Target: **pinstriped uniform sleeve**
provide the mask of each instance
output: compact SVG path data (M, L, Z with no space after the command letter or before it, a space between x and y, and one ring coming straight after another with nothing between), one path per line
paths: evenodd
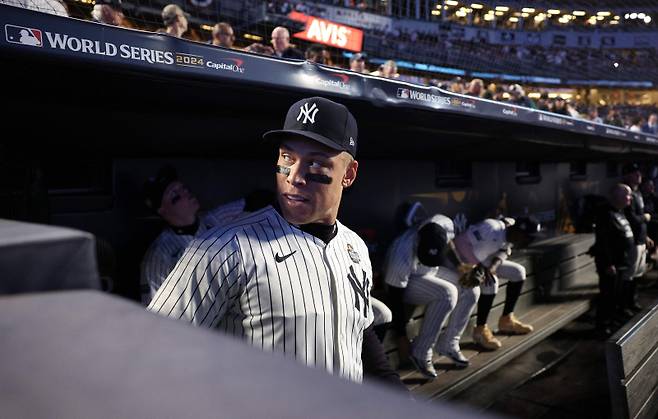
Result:
M214 231L192 242L149 305L148 309L165 316L184 320L198 326L216 327L228 310L234 310L240 304L235 304L244 289L245 277L239 240L235 230L223 231Z
M400 288L406 288L411 274L414 269L414 262L415 258L413 252L414 248L413 233L408 229L404 234L395 239L389 248L386 255L385 270L385 282L390 285Z
M174 267L177 261L166 256L163 251L156 246L152 246L148 249L141 265L142 303L148 304Z

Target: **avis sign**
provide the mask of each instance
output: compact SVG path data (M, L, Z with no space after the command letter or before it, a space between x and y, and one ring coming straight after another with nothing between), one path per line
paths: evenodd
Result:
M313 42L323 44L351 51L358 52L362 51L363 37L363 32L361 30L323 19L307 15L297 12L292 12L287 16L292 20L305 23L305 29L301 32L295 33L293 37Z

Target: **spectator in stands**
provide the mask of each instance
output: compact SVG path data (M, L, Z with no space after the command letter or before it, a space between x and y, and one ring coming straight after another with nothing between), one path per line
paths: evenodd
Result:
M252 211L274 201L272 194L266 191L256 190L247 197L227 204L221 205L206 213L199 213L200 205L197 199L179 179L176 170L170 166L165 166L159 169L155 176L147 180L144 186L144 198L146 206L164 220L167 226L149 247L144 257L141 268L141 278L140 285L143 305L148 305L150 301L173 268L187 246L192 240L213 227L224 225L231 221L246 211Z
M395 78L399 78L399 74L397 71L397 65L395 61L391 60L387 60L380 68L380 69L376 71L371 73L373 75L391 79Z
M366 57L365 53L354 53L350 59L350 70L358 73L362 73L369 74L369 72L366 67Z
M632 269L632 250L635 246L632 230L624 213L624 209L629 207L631 200L631 188L624 184L617 184L610 190L609 202L597 215L595 225L595 243L590 252L594 255L596 268L599 278L599 286L600 294L597 307L596 326L598 331L604 338L612 334L612 327L615 305L615 289L618 283L626 283L630 281L622 281L623 273Z
M633 132L642 132L642 119L641 117L636 115L631 118L631 123L628 129Z
M280 26L274 29L271 35L271 42L273 46L274 50L274 55L278 57L287 58L300 59L304 59L304 55L299 50L295 48L290 45L290 34L287 28Z
M233 48L235 37L233 29L229 23L223 22L215 24L212 30L212 43L213 45L231 49Z
M608 113L605 119L605 123L611 125L621 127L623 127L623 123L621 117L617 111L617 110L611 107L608 111Z
M464 93L464 85L462 80L460 77L456 77L451 81L449 90L454 93L456 93L460 94Z
M567 103L563 97L559 96L555 98L551 112L562 115L568 116L570 115L569 111L567 107Z
M313 44L309 46L305 52L305 60L319 64L332 65L332 63L329 52L327 50L323 45L319 44Z
M588 113L588 117L590 121L597 123L603 123L603 119L599 116L599 112L597 107L595 106L591 106Z
M642 126L642 132L655 135L658 134L658 114L654 113L651 113L648 119L647 123Z
M551 102L549 96L547 92L542 92L539 99L538 100L536 105L538 110L547 111L551 111Z
M468 95L478 97L482 97L484 88L484 85L482 80L477 78L472 80L469 84L468 91L465 93Z
M158 31L159 32L163 32L175 37L181 38L188 29L188 14L183 11L177 4L170 4L164 7L161 14L165 28Z
M497 87L495 83L489 83L486 89L482 94L482 98L486 99L493 100L494 94L496 90L496 86Z
M536 107L533 101L525 95L525 92L522 87L518 84L513 84L509 89L509 93L511 97L509 102L516 105L531 108L536 108Z
M68 17L69 13L67 7L63 1L57 0L0 0L0 4L4 4L12 6L41 12L56 15Z
M122 11L122 4L121 0L96 0L94 7L92 10L92 19L97 22L122 27L133 28L133 26L125 17Z

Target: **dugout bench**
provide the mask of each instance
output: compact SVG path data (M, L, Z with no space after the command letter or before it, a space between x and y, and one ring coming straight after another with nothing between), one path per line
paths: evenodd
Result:
M400 366L395 337L392 331L387 332L384 342L387 354L407 385L419 398L435 400L453 398L468 387L535 345L590 309L592 297L598 293L598 281L593 258L587 253L594 241L593 234L569 234L535 242L526 249L516 250L510 258L526 267L527 278L515 309L516 317L535 326L534 332L523 336L496 335L503 345L501 349L491 352L481 351L472 341L471 336L476 317L475 309L461 340L462 353L470 360L469 368L457 369L448 358L435 356L438 377L430 382L408 365ZM497 322L502 312L505 300L507 279L501 278L500 290L495 298L488 322L495 334L497 328ZM413 338L418 332L423 319L424 306L416 306L407 325L408 337Z
M612 414L613 419L655 418L658 413L658 341L655 337L658 333L658 299L647 308L638 314L607 341L605 349Z

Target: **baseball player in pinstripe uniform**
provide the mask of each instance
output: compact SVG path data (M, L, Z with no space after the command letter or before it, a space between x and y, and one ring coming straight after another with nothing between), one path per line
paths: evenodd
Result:
M458 269L461 263L452 245L454 234L454 226L452 220L442 214L436 214L418 225L409 228L393 242L387 253L385 279L394 302L394 326L399 336L405 336L404 318L399 302L403 301L408 304L426 305L425 314L420 332L412 344L410 359L416 368L428 378L433 378L437 375L432 362L433 348L436 344L437 352L447 356L460 366L468 366L468 360L460 351L459 340L479 295L479 289L463 287L459 282ZM440 332L445 320L452 313L447 326L439 339Z
M176 171L172 166L164 166L158 172L156 176L149 179L144 185L145 204L166 222L167 226L148 248L142 261L140 283L142 304L147 306L163 282L174 267L191 241L213 227L225 225L245 212L250 212L265 205L265 202L271 201L271 192L257 189L251 192L245 199L241 199L221 205L208 212L199 213L199 201L178 178Z
M511 218L502 219L486 219L479 223L469 226L466 231L455 238L455 245L463 260L467 263L485 267L487 280L481 285L481 295L478 301L476 326L473 333L473 340L484 348L490 350L495 350L501 347L501 342L493 336L491 329L487 325L487 318L492 306L494 298L498 290L498 275L508 279L505 304L503 312L498 324L500 333L517 334L526 334L534 330L532 326L518 321L514 315L513 311L520 294L526 275L525 269L522 265L506 259L511 255L512 242L519 243L528 238L529 221L524 222L523 228L510 228L515 224L515 220Z
M357 127L355 119L344 106L320 97L312 97L293 104L287 114L283 130L267 132L264 138L278 145L278 160L276 164L277 202L224 227L211 229L193 241L149 305L148 310L204 327L215 328L244 339L251 344L268 351L279 352L309 366L316 367L359 383L363 377L362 349L374 341L382 355L381 345L372 331L373 312L370 302L372 271L366 245L356 234L336 219L343 190L351 186L356 179L358 163L355 159L357 143Z
M140 285L142 303L147 306L167 276L172 270L191 241L213 227L226 224L243 212L245 205L245 200L241 199L218 207L206 213L199 213L200 205L197 199L183 183L179 180L175 169L170 166L163 166L158 172L156 176L147 180L144 187L145 203L151 210L155 212L166 222L167 226L147 249L141 265L141 272Z

